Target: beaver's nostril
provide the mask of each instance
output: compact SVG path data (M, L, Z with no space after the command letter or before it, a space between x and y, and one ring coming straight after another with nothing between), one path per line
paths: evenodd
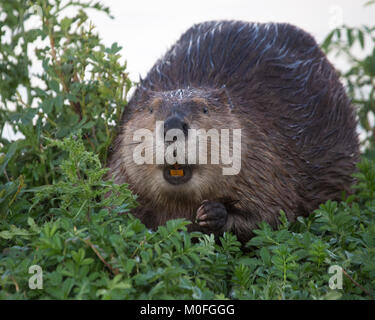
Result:
M184 122L182 128L183 131L185 135L188 133L189 126Z
M165 135L167 131L173 129L177 129L182 130L185 135L188 133L188 129L189 127L187 123L183 121L184 120L180 117L175 115L170 117L164 122L164 135Z

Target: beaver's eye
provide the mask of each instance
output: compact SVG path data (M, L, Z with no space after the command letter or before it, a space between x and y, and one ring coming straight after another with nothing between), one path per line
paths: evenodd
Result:
M151 108L149 110L151 115L153 113L153 109Z
M206 107L203 108L203 113L207 114L208 112L208 108Z

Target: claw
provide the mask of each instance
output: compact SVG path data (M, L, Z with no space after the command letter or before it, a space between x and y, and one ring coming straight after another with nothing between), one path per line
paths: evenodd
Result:
M204 200L200 206L197 210L195 222L200 226L205 228L206 232L214 231L219 230L225 225L227 217L227 212L225 207L222 203L212 201Z

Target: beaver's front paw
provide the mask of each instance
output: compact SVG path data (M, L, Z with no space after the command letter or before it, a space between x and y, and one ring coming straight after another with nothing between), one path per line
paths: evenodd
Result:
M196 222L202 229L206 233L212 233L216 234L220 233L224 231L224 227L227 221L227 215L228 217L227 211L224 205L218 202L204 200L199 208L198 208L196 216Z

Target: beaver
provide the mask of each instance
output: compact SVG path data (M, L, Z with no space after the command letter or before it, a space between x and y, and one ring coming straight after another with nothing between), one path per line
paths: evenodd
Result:
M121 118L121 126L109 157L109 176L117 183L128 183L131 190L138 195L139 207L132 213L153 230L170 219L183 218L192 221L187 230L197 230L220 237L226 230L234 233L243 244L253 236L253 231L263 220L275 228L280 222L280 210L284 211L288 220L293 221L299 216L306 216L327 200L340 200L344 191L349 194L359 154L359 146L355 110L347 96L337 73L311 35L295 26L284 23L253 23L227 20L198 23L187 30L138 84ZM224 164L200 163L186 164L135 163L134 152L140 141L134 141L134 132L143 127L154 132L156 121L162 121L165 130L177 129L186 134L189 129L241 129L240 153L232 157L240 161L240 168L237 174L222 174ZM145 148L144 153L149 151L155 160L155 150ZM210 139L211 150L217 148L214 139ZM230 146L230 152L234 153L234 147Z

